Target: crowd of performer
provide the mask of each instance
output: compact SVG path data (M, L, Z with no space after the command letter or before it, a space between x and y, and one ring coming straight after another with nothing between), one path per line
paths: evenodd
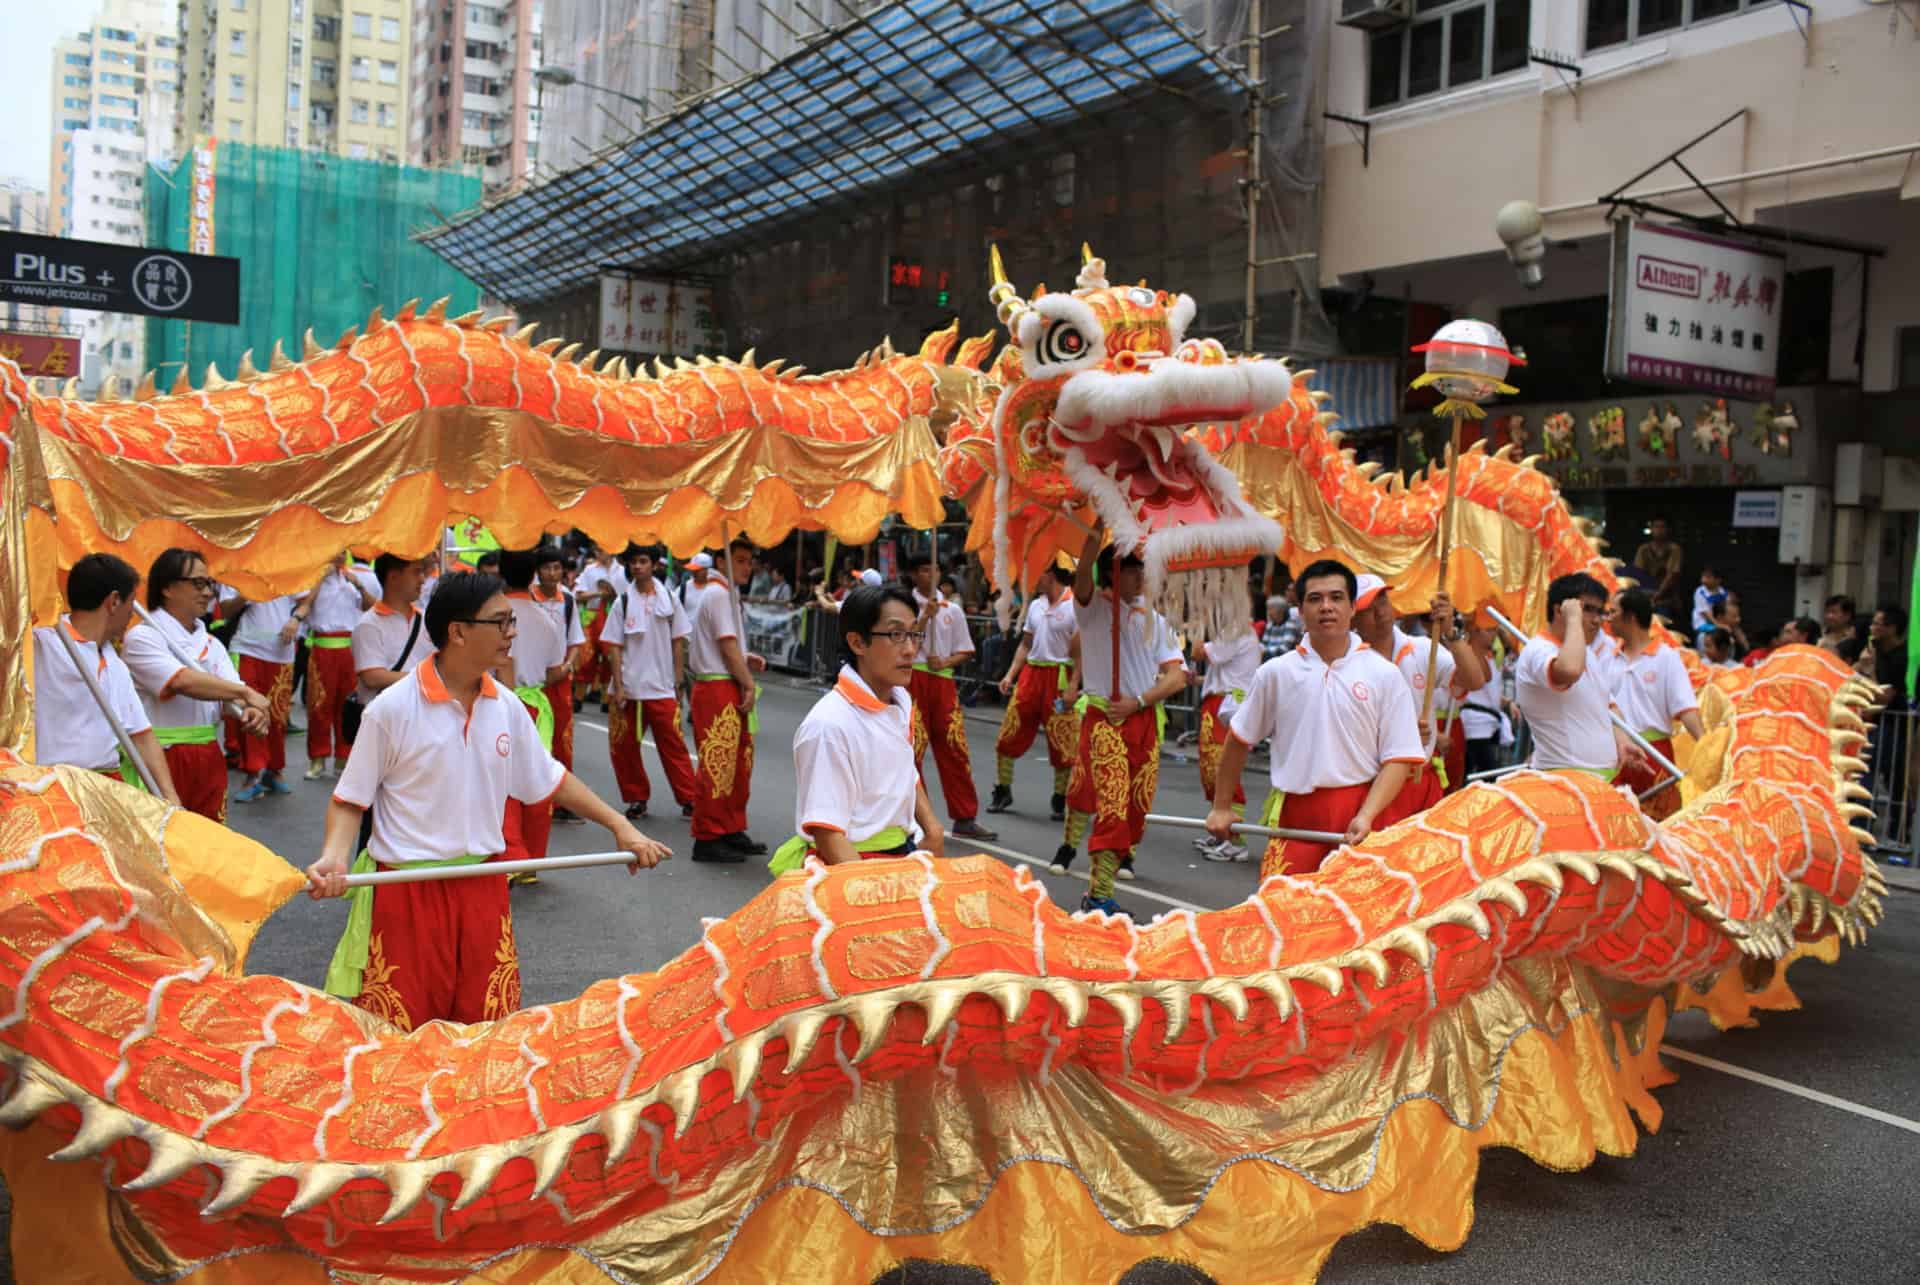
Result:
M231 770L241 775L236 804L287 794L287 727L296 677L305 690L307 781L333 780L321 856L308 871L315 896L345 895L349 873L546 857L554 824L598 822L641 870L671 854L635 828L656 801L640 747L650 742L699 863L738 864L769 852L748 830L763 659L750 648L742 597L792 598L750 544L741 541L674 566L663 548L475 550L471 565L382 553L366 567L340 554L308 591L250 602L215 581L199 553L170 548L142 573L110 554L80 558L67 580L68 615L35 633L37 757L142 780L179 806L224 821ZM1330 559L1306 565L1250 632L1189 647L1144 598L1142 560L1095 535L1037 577L997 688L1005 698L988 813L1015 810L1015 764L1041 743L1052 775L1047 814L1063 828L1050 869L1069 874L1085 847L1089 885L1079 909L1121 915L1115 884L1131 879L1157 788L1169 702L1199 686L1198 775L1210 808L1197 847L1208 861L1259 863L1261 877L1310 875L1333 849L1429 807L1498 763L1493 750L1521 717L1532 736L1530 767L1619 778L1656 818L1678 808L1671 737L1703 732L1686 668L1642 588L1608 593L1584 574L1554 580L1542 633L1505 642L1457 617L1445 594L1403 619L1381 577ZM900 581L848 570L832 595L816 580L813 599L845 663L792 741L796 804L793 834L769 859L773 871L986 842L956 671L975 656L976 639L953 582L922 556L905 560ZM467 878L352 889L352 909L327 985L399 1024L496 1017L518 1005L518 968L506 878ZM604 703L618 805L602 801L574 775L574 711L593 697ZM1255 823L1287 832L1255 850L1244 839L1249 797L1262 800ZM1270 788L1249 794L1244 768L1264 743ZM930 749L946 816L933 807L924 762Z

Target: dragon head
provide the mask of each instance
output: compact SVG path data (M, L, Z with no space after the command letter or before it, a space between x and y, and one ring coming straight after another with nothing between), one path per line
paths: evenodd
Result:
M1004 387L994 413L996 580L1007 586L1026 568L1015 560L1013 534L1023 510L1057 513L1081 499L1092 505L1120 551L1143 556L1148 594L1177 626L1199 637L1227 635L1247 627L1243 571L1249 559L1276 551L1283 532L1247 504L1236 481L1187 430L1211 422L1238 422L1286 404L1293 382L1284 361L1230 356L1218 341L1186 334L1197 310L1193 298L1146 287L1110 285L1104 262L1083 246L1083 265L1072 292L1047 294L1043 286L1028 300L1007 280L997 248L991 252L991 298L1014 343L997 371Z

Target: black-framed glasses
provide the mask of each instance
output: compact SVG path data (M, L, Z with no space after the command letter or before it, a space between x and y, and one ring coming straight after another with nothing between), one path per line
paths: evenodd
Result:
M205 576L183 578L183 582L189 584L199 591L210 592L216 588L218 582L213 578Z
M927 635L925 631L915 631L897 628L890 630L874 630L868 636L872 639L884 639L897 646L910 645L916 648L924 644Z
M514 614L510 612L498 616L486 617L459 618L460 622L497 627L505 634L511 634L517 630L517 620Z

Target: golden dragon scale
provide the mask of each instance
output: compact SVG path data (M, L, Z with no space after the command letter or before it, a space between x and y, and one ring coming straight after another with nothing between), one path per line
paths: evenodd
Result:
M1750 994L1734 964L1831 952L1877 919L1882 887L1853 827L1869 688L1823 652L1792 647L1752 672L1697 676L1709 734L1692 750L1684 809L1658 825L1597 778L1520 773L1473 788L1332 858L1318 877L1269 879L1240 905L1137 923L1064 913L1026 873L987 859L883 861L782 877L658 972L622 976L490 1025L400 1031L294 980L244 973L253 931L305 881L258 844L96 776L0 756L0 1063L7 1069L0 1152L15 1200L16 1264L28 1278L364 1279L868 1279L911 1257L976 1262L1003 1279L1113 1280L1148 1256L1189 1261L1220 1280L1310 1279L1342 1233L1390 1220L1437 1247L1464 1241L1479 1149L1511 1145L1558 1169L1636 1145L1631 1112L1656 1127L1659 1031L1671 1006L1704 1002L1723 1023L1787 1000L1781 980ZM1415 584L1433 556L1435 479L1376 487L1355 469L1297 385L1281 404L1231 429L1205 429L1222 456L1243 451L1247 502L1286 519L1291 549L1339 550ZM1540 474L1506 458L1463 459L1461 538L1479 546L1488 600L1523 606L1551 574L1605 566ZM40 402L9 463L61 458L49 439L83 440L77 403ZM936 368L958 380L948 447L980 426L977 375ZM166 423L189 394L98 409L96 433L138 414ZM112 495L111 442L95 436L92 480ZM355 539L374 528L378 502L337 524Z

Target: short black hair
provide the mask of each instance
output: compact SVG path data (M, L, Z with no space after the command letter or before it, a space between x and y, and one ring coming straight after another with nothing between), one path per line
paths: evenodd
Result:
M1607 596L1604 588L1596 578L1584 572L1573 572L1558 577L1549 583L1547 607L1550 617L1566 600L1596 597L1604 602Z
M1708 640L1717 647L1725 647L1731 655L1732 649L1732 636L1730 631L1722 627L1717 627L1708 632Z
M925 555L909 555L901 560L901 568L904 573L910 575L931 564L931 559Z
M1802 617L1796 618L1790 622L1803 636L1809 643L1816 643L1822 635L1821 627L1812 617Z
M1323 558L1308 565L1294 580L1294 584L1304 593L1306 584L1312 579L1336 576L1342 580L1350 602L1357 597L1357 577L1354 571L1339 559Z
M1638 588L1623 590L1616 599L1617 608L1622 615L1630 616L1643 628L1651 628L1653 613L1653 602L1645 591Z
M508 588L517 591L524 591L529 588L535 576L538 566L544 559L542 552L537 549L505 551L500 558L500 578L505 581Z
M152 563L147 578L147 607L159 610L165 590L186 579L186 570L194 561L204 561L202 553L190 549L174 547L163 551Z
M376 557L373 564L373 574L383 589L391 573L403 569L416 560L403 557L396 554L383 552Z
M502 557L500 552L496 550L489 550L482 553L476 558L475 565L478 570L484 573L489 573L498 569L502 563Z
M908 591L896 585L867 586L863 585L851 590L840 605L839 620L843 655L850 665L857 659L846 642L849 636L857 635L869 639L888 602L898 603L917 616L920 608Z
M1856 635L1849 635L1835 644L1835 651L1838 656L1849 665L1856 663L1865 647L1865 642Z
M130 599L140 579L137 571L123 559L111 554L95 553L80 558L69 572L66 595L70 608L77 611L91 611L103 605L108 597L116 593Z
M566 558L562 550L558 545L550 544L543 544L534 550L535 563L536 569L540 566L555 562L560 563L564 569Z
M1849 616L1854 616L1857 612L1855 601L1851 596L1844 594L1837 594L1829 597L1824 603L1824 607L1838 607Z
M1114 575L1115 546L1110 544L1099 552L1096 558L1095 573L1099 582L1104 585L1110 585ZM1120 557L1119 564L1122 569L1142 568L1144 562L1138 553L1130 553Z
M438 582L425 611L424 628L435 649L443 649L447 643L449 626L454 621L471 621L490 599L504 592L507 587L501 578L482 572L458 572L442 577Z
M759 549L749 540L742 536L736 536L728 544L729 553L735 550L745 550L755 556L759 556Z
M629 543L621 554L620 561L624 564L644 555L656 564L665 562L667 558L666 550L661 545L641 545L637 543Z
M1879 615L1885 617L1887 623L1895 632L1905 634L1908 624L1908 617L1905 610L1897 606L1889 604L1881 606L1877 610Z

